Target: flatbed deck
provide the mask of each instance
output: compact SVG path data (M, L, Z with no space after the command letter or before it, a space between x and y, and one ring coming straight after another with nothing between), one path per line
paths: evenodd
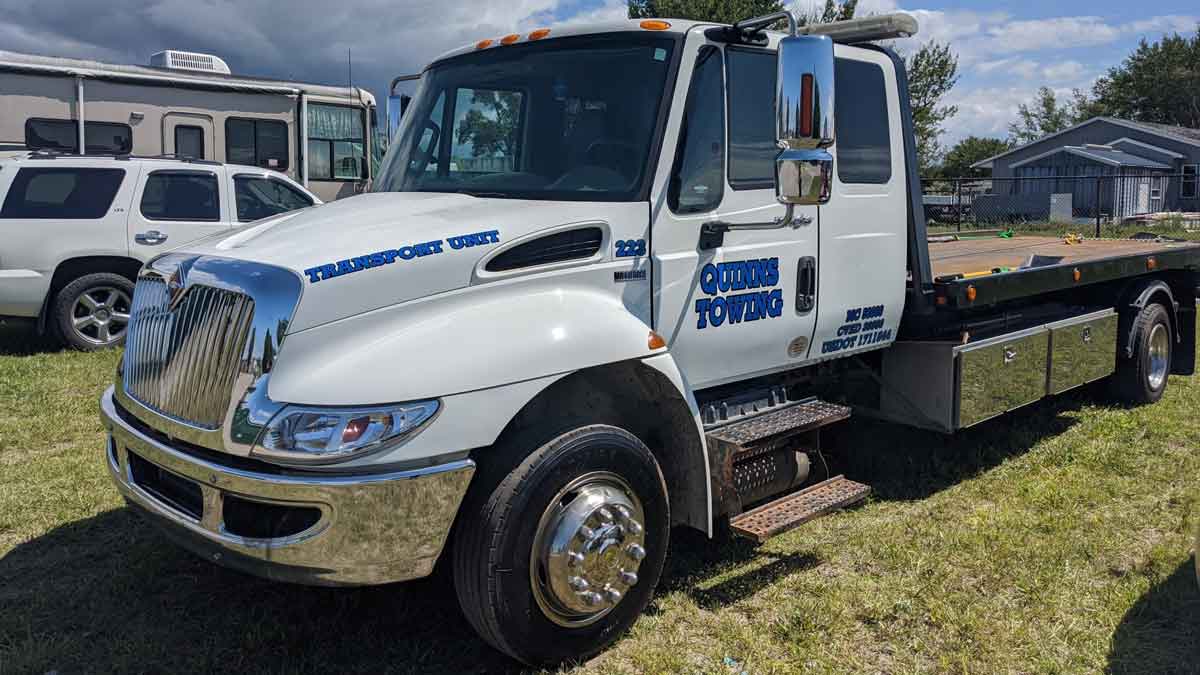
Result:
M1200 271L1200 242L1182 242L1148 239L1087 239L1070 243L1060 237L1019 235L944 240L933 236L928 244L930 265L939 305L958 307L979 306L1016 298L1154 272L1173 270Z

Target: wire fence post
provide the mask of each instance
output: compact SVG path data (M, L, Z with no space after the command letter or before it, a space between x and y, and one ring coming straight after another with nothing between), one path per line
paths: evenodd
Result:
M956 209L955 207L956 229L960 233L962 229L962 194L961 190L962 178L955 179Z
M1095 216L1095 237L1100 239L1101 233L1101 193L1103 177L1097 174L1094 204Z

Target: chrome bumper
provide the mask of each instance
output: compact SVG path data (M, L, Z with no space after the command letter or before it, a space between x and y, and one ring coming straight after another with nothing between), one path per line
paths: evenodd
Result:
M134 428L116 412L111 386L100 399L101 418L109 437L104 460L119 491L129 503L148 514L175 542L217 563L273 579L315 585L371 585L414 579L431 574L474 471L474 462L468 459L416 470L356 476L278 475L248 471L203 460L175 449ZM306 514L298 520L304 529L268 538L243 536L231 531L226 512L227 502L241 509L240 525L255 522L244 515L260 509L271 514Z

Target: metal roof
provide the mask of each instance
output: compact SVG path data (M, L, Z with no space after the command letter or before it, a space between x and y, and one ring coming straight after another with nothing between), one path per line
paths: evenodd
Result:
M181 70L124 64L114 64L97 61L36 55L0 50L0 71L41 73L123 81L148 81L160 84L172 84L183 87L246 91L295 95L301 92L311 95L345 98L357 98L365 104L374 105L375 99L369 91L358 87L352 89L348 87L221 74L190 72Z
M1106 122L1119 126L1135 129L1183 143L1200 147L1200 129L1193 129L1185 127L1154 123L1134 122L1117 118L1098 116L1033 141L971 164L971 168L991 168L991 163L998 159L1075 130L1098 121Z
M1171 166L1109 147L1089 146L1065 146L1060 150L1070 154L1113 166L1171 170Z

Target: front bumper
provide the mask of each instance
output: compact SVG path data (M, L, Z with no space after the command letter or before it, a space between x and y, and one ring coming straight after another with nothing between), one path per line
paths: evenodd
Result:
M112 386L101 396L101 420L109 435L105 462L120 493L181 545L214 562L272 579L315 585L372 585L412 579L431 574L474 471L474 461L464 459L426 468L378 474L334 476L263 473L224 465L178 450L131 425L117 411Z

